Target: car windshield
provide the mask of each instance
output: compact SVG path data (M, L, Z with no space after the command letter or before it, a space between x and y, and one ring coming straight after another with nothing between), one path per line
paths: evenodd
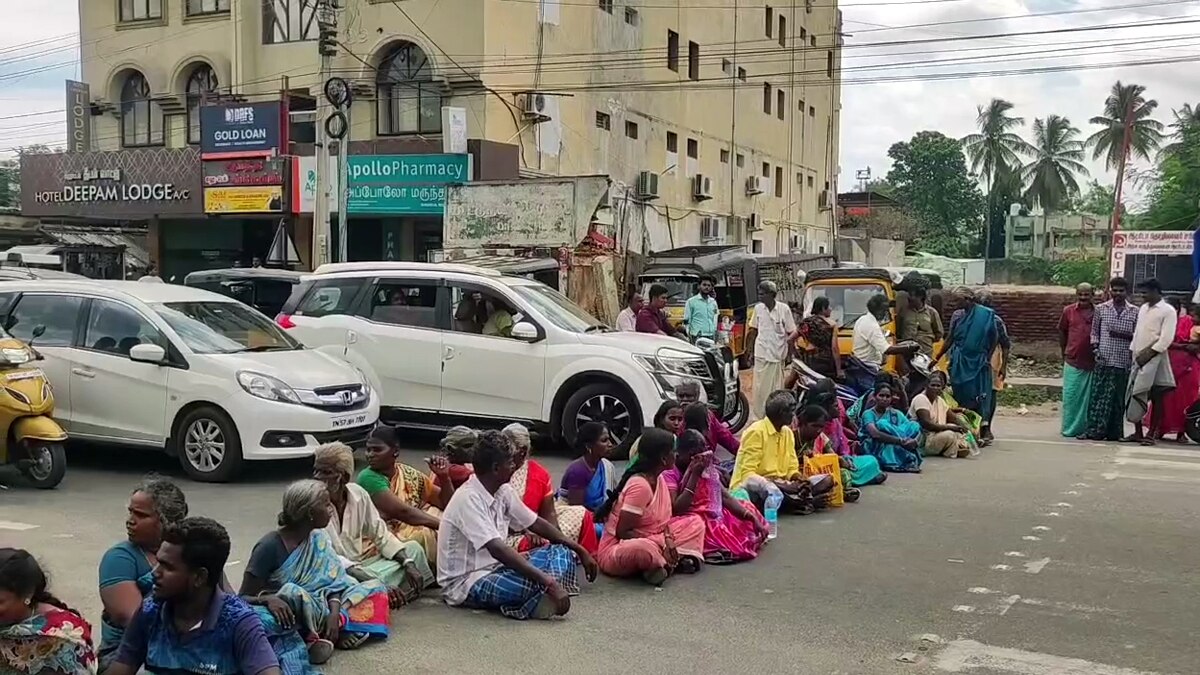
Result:
M277 327L271 320L252 308L235 302L202 301L198 302L175 302L152 305L154 309L180 336L190 349L199 354L222 354L246 352L285 351L301 349L301 345Z
M806 288L803 307L805 315L809 314L815 297L826 297L830 300L831 318L844 328L851 327L867 310L867 302L872 296L887 293L883 284L873 283L847 285L813 285Z
M658 284L666 287L668 292L668 305L682 305L692 296L698 292L699 284L699 278L694 276L663 276L659 277L643 276L639 279L641 283L641 292L644 299L649 300L651 286Z
M542 284L520 284L511 287L518 296L538 310L548 320L560 329L581 334L594 327L604 324L557 291Z

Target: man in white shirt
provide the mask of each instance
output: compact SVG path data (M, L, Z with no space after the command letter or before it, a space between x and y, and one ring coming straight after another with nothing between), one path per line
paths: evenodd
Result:
M625 332L636 332L636 319L637 315L644 303L642 296L637 290L629 292L626 301L626 307L619 312L616 322L618 331Z
M791 347L798 335L796 323L790 307L785 303L777 302L778 288L774 282L764 281L758 285L758 294L762 300L753 307L754 315L748 327L745 343L748 347L748 358L753 362L753 380L751 409L756 418L764 417L767 399L773 392L783 388L785 365L790 363Z
M455 491L443 515L438 533L437 577L446 603L484 609L497 609L506 616L519 619L543 619L566 614L570 607L569 597L579 593L576 565L582 564L589 582L595 579L598 567L589 553L523 504L520 497L508 483L516 468L511 443L498 430L480 433L473 455L474 475ZM551 543L523 556L505 543L510 531L528 530Z
M853 332L853 355L859 360L878 371L883 365L886 355L911 353L918 347L911 343L890 344L884 333L879 319L887 318L889 304L886 295L878 294L869 299L866 312L855 321Z
M1142 295L1143 303L1139 308L1136 326L1130 346L1134 359L1127 395L1126 419L1134 423L1135 432L1122 440L1139 442L1143 445L1152 445L1159 436L1164 412L1164 398L1176 385L1167 352L1175 338L1178 311L1163 299L1161 286L1157 279L1151 278L1138 283L1138 289ZM1150 415L1149 436L1144 433L1142 421L1148 410Z

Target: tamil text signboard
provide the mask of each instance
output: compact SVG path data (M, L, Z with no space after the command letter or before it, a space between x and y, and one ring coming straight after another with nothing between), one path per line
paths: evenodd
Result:
M255 158L207 161L203 162L204 187L284 185L285 161L280 157L272 158Z
M103 219L141 219L159 216L177 216L198 215L202 213L201 165L195 148L147 148L108 152L25 154L21 160L21 211L25 216L72 217Z
M460 154L434 154L430 155L365 155L349 157L347 167L348 198L346 210L348 214L404 215L443 215L445 208L445 185L466 183L470 178L470 155Z
M1112 276L1124 276L1128 257L1137 255L1160 256L1191 256L1194 248L1194 231L1134 231L1122 230L1114 233L1110 264Z
M253 186L206 188L204 192L204 204L205 212L211 214L233 213L238 214L267 213L278 213L283 211L283 187L277 186Z
M270 156L277 154L284 140L281 130L284 112L281 101L255 103L239 103L203 106L200 110L201 139L200 144L201 153L204 159L216 159Z

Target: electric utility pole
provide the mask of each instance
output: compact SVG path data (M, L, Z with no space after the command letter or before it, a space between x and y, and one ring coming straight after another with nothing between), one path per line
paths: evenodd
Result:
M315 133L316 196L314 210L312 231L313 235L312 252L314 267L331 261L331 183L329 173L329 140L325 127L325 121L331 112L332 106L325 96L318 95L316 104ZM318 15L319 40L317 41L319 53L319 81L322 89L332 70L332 60L336 52L336 31L337 13L336 0L319 0Z

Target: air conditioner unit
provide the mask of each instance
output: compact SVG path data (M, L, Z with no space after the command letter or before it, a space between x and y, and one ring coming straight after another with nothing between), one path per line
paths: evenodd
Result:
M693 178L693 198L697 201L704 201L712 198L712 183L711 178L702 174L696 174Z
M759 176L749 176L746 181L746 192L747 196L752 196L762 194L766 191L766 179Z
M546 98L543 94L535 92L530 92L520 95L520 105L524 118L536 122L534 123L547 121L551 118L546 112Z
M635 188L637 197L642 200L650 200L659 198L659 174L651 171L641 171L638 176Z
M721 229L721 219L716 217L703 217L701 220L701 236L702 242L709 243L720 240L722 236Z
M818 204L820 210L828 210L832 208L830 190L822 190L819 195Z
M747 231L754 232L762 229L762 223L761 216L756 213L752 213L747 220Z

